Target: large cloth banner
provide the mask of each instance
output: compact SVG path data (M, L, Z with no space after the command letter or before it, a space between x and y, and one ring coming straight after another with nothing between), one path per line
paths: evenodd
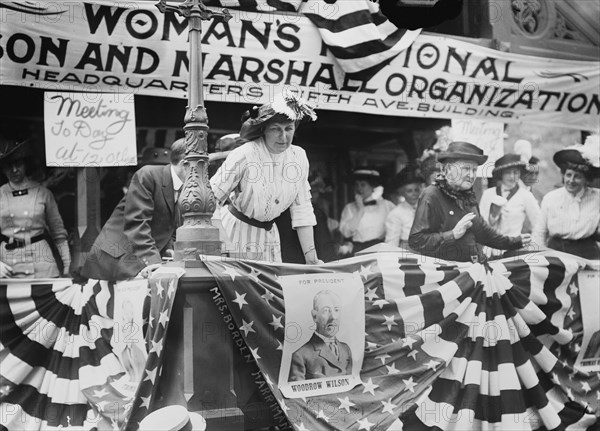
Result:
M340 33L343 25L361 21L364 14L353 12L338 23L330 15L364 3L359 1L341 1L322 10L328 2L307 2L299 12L231 10L233 17L228 23L215 19L204 23L202 37L205 99L211 101L259 104L269 100L284 87L291 87L321 109L407 117L445 118L470 118L507 123L524 122L592 130L599 128L600 104L600 63L533 57L502 52L446 37L412 33L393 38L394 55L373 51L373 57L357 58L357 51L369 45L357 43L368 24ZM24 8L21 2L3 2L0 6L2 25L0 29L0 80L3 85L25 86L57 91L112 92L182 98L187 96L188 66L187 20L176 15L160 13L152 2L82 2L37 4L38 8ZM350 71L370 66L377 63L376 73L367 80L358 80Z
M586 263L563 254L541 253L483 264L441 262L402 252L388 252L361 256L317 267L298 265L272 265L230 260L207 260L207 265L213 274L237 326L280 407L296 430L484 430L527 430L594 429L598 422L600 395L599 373L583 373L573 367L582 339L581 313L576 274ZM298 324L296 308L313 298L309 283L297 285L292 306L282 281L291 276L310 281L319 275L331 277L342 273L353 274L363 282L365 332L354 330L355 340L364 340L364 352L359 385L341 391L332 376L343 374L343 365L334 360L324 344L315 344L303 353L303 382L291 384L299 392L320 390L319 395L287 396L280 388L280 368L287 367L285 346L298 337ZM318 329L321 305L314 299L314 326ZM342 317L334 321L341 328L352 323ZM319 377L322 370L331 370L327 380ZM339 335L339 340L350 345L353 341Z

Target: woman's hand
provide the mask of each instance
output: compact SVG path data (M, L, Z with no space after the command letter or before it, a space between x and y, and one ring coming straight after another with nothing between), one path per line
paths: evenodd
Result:
M323 264L324 262L318 258L315 246L312 246L304 253L305 259L306 264L314 265L315 264Z
M343 256L349 255L352 253L353 249L353 243L349 242L345 242L344 244L340 245L338 249L338 253Z
M472 221L475 217L475 214L471 212L465 215L455 226L452 231L455 239L459 239L463 237L468 229L474 225Z
M150 278L150 277L154 271L160 267L162 265L159 263L155 264L152 264L147 266L141 270L135 278Z
M364 208L364 200L360 194L355 194L355 203L360 211L362 209Z
M0 278L8 278L12 276L13 272L12 267L0 261Z
M528 245L532 242L532 238L530 234L522 234L520 235L522 246L523 247L524 247Z

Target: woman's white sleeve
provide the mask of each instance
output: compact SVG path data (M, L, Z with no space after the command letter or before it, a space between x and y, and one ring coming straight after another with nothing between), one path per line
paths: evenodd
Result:
M243 177L246 167L247 161L244 146L237 148L230 153L217 171L210 180L211 187L217 201L222 204L226 201L230 194L238 185Z

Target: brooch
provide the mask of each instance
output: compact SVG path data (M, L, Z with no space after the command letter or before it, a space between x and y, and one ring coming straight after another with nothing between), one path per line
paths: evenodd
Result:
M454 211L452 210L450 210L449 213L450 215L454 215Z
M23 189L19 190L16 190L12 191L12 195L15 197L27 195L28 193L28 189Z

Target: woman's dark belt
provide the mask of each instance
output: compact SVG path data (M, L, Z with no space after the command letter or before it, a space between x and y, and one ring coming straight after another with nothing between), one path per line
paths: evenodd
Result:
M18 238L10 238L0 233L0 243L4 242L8 243L5 245L6 250L13 250L19 248L25 247L27 244L26 240ZM47 234L41 234L31 238L30 243L31 244L47 239Z
M352 241L353 243L353 253L356 254L356 253L372 246L383 242L383 239L372 239L374 240L370 240L362 242Z
M235 217L241 221L255 227L261 228L269 231L273 228L274 220L266 222L262 222L252 218L248 217L236 209L233 205L229 204L228 207L229 212Z
M579 256L588 259L593 259L595 260L600 259L600 250L597 244L597 239L596 234L588 237L575 240L562 238L555 236L550 237L548 241L548 247L556 250L565 252Z

